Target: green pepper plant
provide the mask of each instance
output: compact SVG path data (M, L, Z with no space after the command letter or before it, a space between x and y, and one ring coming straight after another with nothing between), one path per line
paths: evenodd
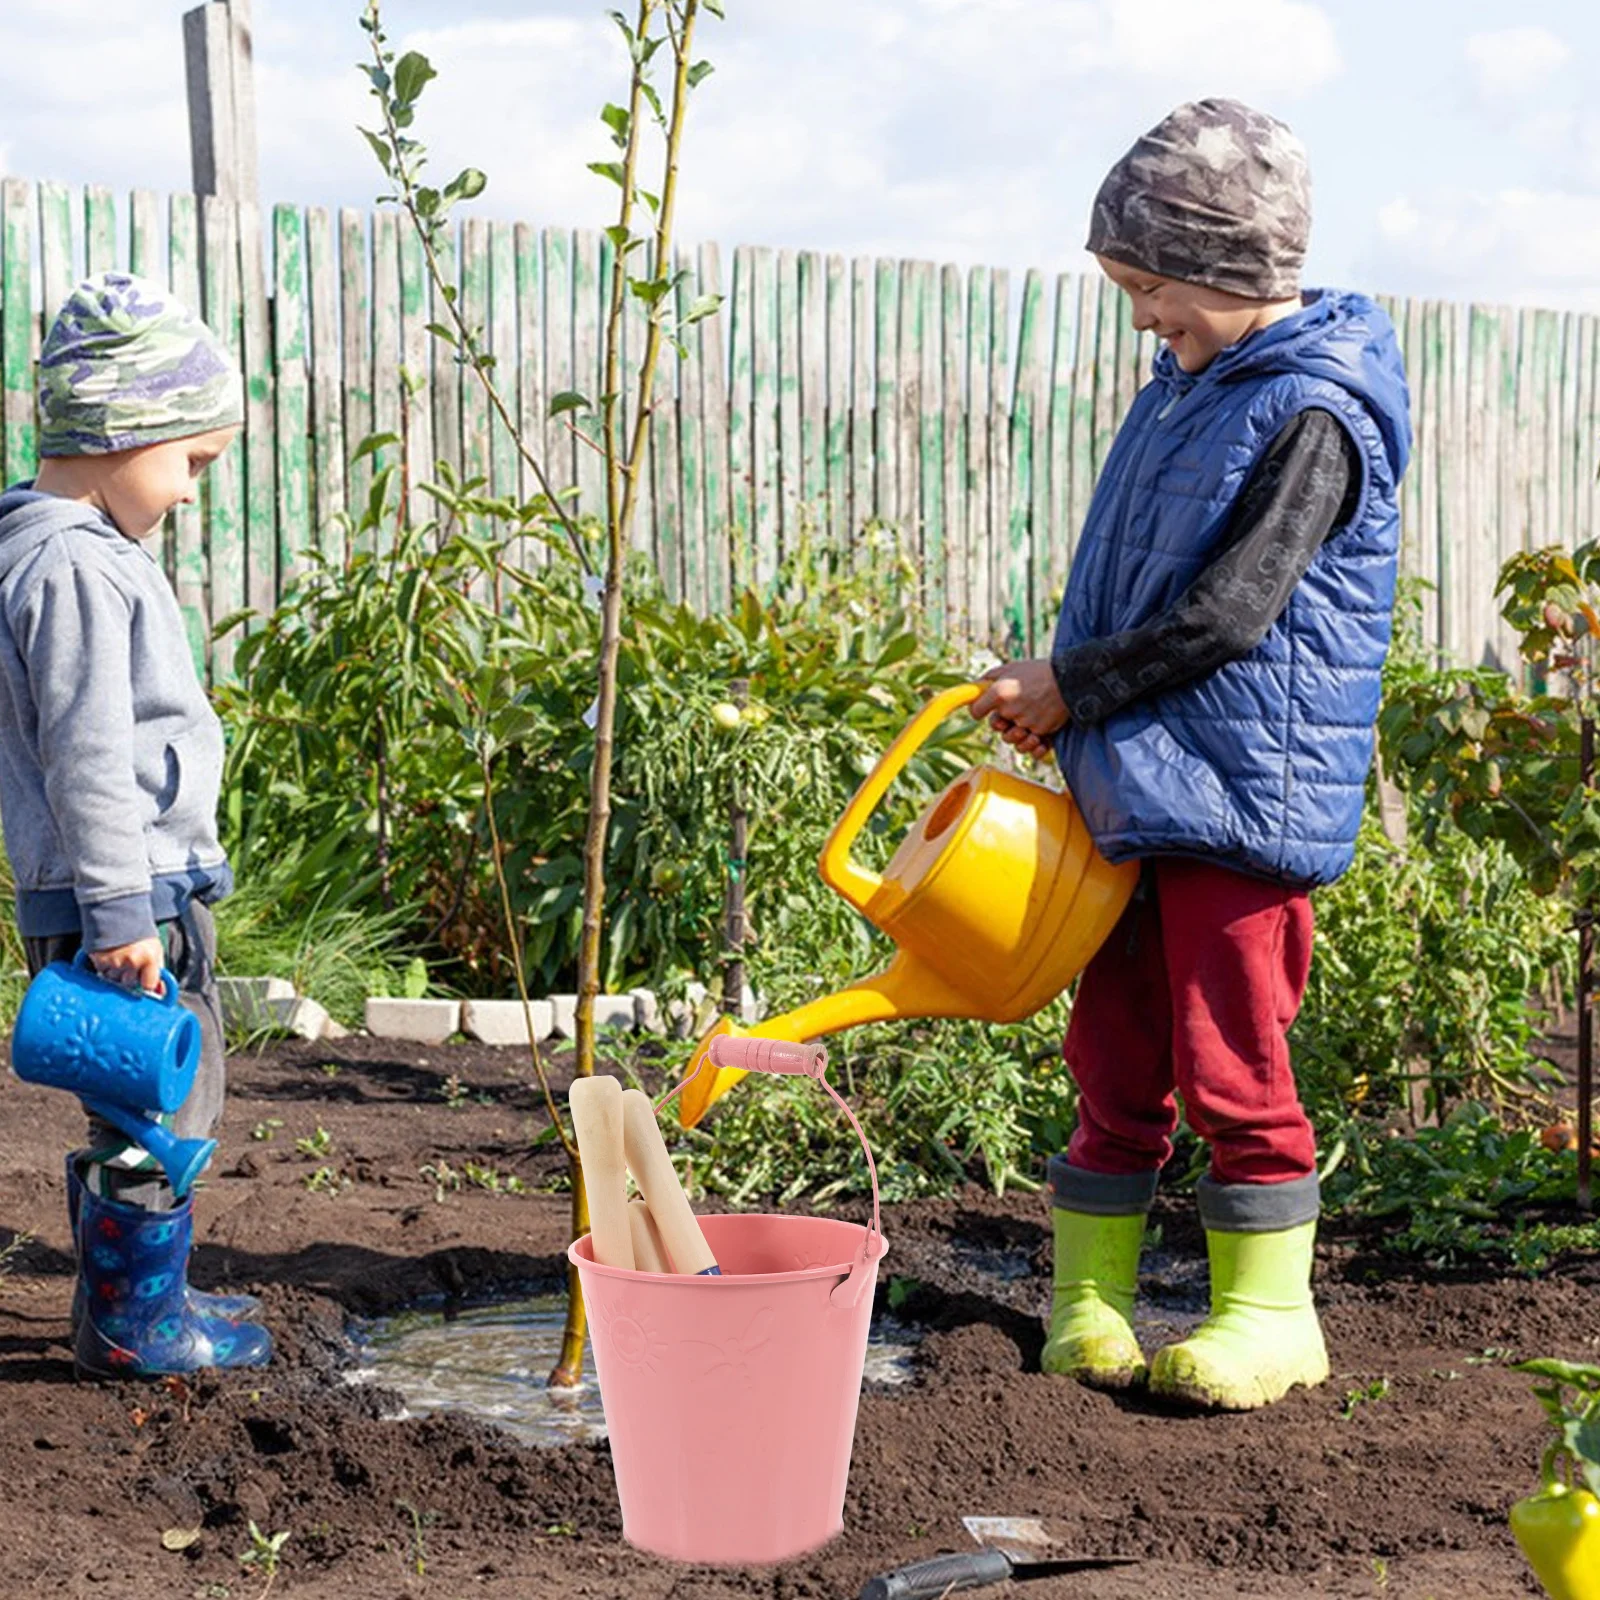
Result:
M1600 1367L1540 1358L1520 1364L1514 1369L1543 1380L1533 1390L1551 1423L1554 1435L1543 1455L1541 1490L1515 1503L1509 1516L1514 1538L1551 1600L1600 1600Z

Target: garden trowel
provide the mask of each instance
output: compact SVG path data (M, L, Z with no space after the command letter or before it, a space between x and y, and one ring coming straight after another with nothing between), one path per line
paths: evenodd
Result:
M1067 1555L1036 1518L968 1516L961 1520L981 1549L971 1553L945 1554L872 1578L863 1587L857 1600L926 1600L1011 1579L1015 1581L1136 1564L1137 1557L1088 1557Z

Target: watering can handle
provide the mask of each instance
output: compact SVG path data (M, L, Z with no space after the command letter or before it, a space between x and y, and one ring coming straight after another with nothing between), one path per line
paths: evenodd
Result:
M853 843L892 782L933 731L952 711L977 699L987 686L983 683L967 683L940 692L919 711L897 737L859 787L826 841L818 864L823 881L861 911L882 885L880 876L849 859Z

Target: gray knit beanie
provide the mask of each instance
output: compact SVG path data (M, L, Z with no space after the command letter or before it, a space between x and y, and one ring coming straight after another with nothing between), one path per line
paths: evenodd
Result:
M1303 145L1284 124L1235 100L1210 98L1182 105L1140 138L1106 175L1093 204L1087 248L1094 253L1159 276L1209 286L1255 300L1287 299L1297 294L1310 228L1310 177Z

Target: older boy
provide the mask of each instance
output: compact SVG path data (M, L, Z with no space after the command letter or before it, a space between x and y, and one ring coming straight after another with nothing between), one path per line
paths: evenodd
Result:
M161 569L142 546L175 505L194 501L201 473L230 445L242 420L242 387L232 360L209 330L161 287L128 275L109 272L80 284L58 314L42 347L40 370L41 463L36 478L0 494L0 810L30 971L83 950L101 976L158 992L164 965L200 1022L204 1044L193 1090L172 1121L178 1135L207 1136L221 1117L225 1066L213 972L214 937L208 905L232 886L215 822L222 754L221 728L196 675L180 613ZM179 1204L156 1163L117 1130L91 1116L88 1146L67 1156L68 1199L80 1274L73 1306L76 1367L91 1376L136 1376L265 1363L272 1348L267 1332L244 1319L256 1308L250 1297L209 1296L187 1287L186 1267L192 1239L192 1195Z
M1145 1220L1177 1120L1175 1091L1212 1157L1198 1194L1211 1268L1211 1314L1193 1336L1157 1352L1148 1368L1150 1390L1182 1404L1249 1410L1326 1379L1329 1365L1309 1286L1319 1197L1313 1132L1298 1100L1286 1043L1312 959L1311 887L1337 879L1354 856L1390 628L1398 539L1397 487L1409 453L1409 400L1394 331L1381 309L1363 296L1298 288L1309 228L1309 181L1300 144L1283 124L1230 100L1181 105L1112 167L1094 202L1088 247L1131 300L1134 324L1164 344L1108 455L1074 559L1050 659L1003 664L973 708L1028 754L1052 749L1102 854L1144 863L1139 889L1124 918L1082 975L1063 1052L1080 1088L1079 1124L1065 1153L1051 1160L1056 1273L1044 1368L1105 1388L1128 1386L1148 1375L1130 1318Z

